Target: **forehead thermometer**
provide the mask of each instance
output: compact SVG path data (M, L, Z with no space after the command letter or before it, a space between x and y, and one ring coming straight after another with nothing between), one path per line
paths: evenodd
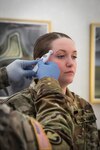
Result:
M53 52L53 50L49 50L49 52L43 55L40 59L41 60L45 63L46 62L47 62L50 56ZM38 68L38 64L36 64L33 69L34 72L37 72Z

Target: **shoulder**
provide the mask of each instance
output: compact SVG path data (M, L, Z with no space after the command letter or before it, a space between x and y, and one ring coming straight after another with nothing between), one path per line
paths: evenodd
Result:
M6 100L3 102L5 103L9 106L10 106L12 110L16 110L23 113L28 115L35 114L34 111L34 96L33 98L31 92L29 88L28 88L26 89L25 89L22 91L15 94L11 96Z
M23 103L25 99L29 99L30 97L30 92L28 88L26 89L25 89L10 96L9 96L5 102L5 103L9 104L10 103Z
M73 92L71 92L73 96L79 107L83 108L84 109L88 112L89 111L94 112L92 106L88 101L81 97L77 94L76 94Z
M96 118L92 105L87 101L83 98L76 94L72 92L74 98L77 104L78 108L78 110L81 110L83 116L87 122L95 122L96 120Z

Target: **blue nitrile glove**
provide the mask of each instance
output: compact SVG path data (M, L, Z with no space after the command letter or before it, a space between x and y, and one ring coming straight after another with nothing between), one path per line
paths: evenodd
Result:
M14 61L6 67L8 76L10 82L18 82L22 81L24 77L26 78L30 78L30 79L35 76L36 72L35 74L32 69L33 69L33 66L37 64L38 61L36 60L20 60L18 59Z
M52 62L48 62L44 63L41 59L38 63L38 68L37 75L36 75L38 79L40 79L44 77L50 77L54 78L58 80L59 74L60 76L60 71L58 65L56 63Z

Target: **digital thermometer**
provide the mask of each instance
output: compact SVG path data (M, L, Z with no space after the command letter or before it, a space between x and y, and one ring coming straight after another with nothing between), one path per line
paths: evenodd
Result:
M49 52L43 55L40 59L41 60L45 63L46 62L47 62L50 56L53 52L53 50L49 50ZM33 69L34 72L37 72L38 68L38 64L36 64Z

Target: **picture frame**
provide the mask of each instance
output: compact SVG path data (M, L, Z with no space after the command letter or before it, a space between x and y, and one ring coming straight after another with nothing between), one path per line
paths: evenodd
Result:
M35 42L38 38L40 36L51 31L51 21L47 20L32 20L16 19L4 18L0 18L0 68L8 65L16 59L26 59L31 60L33 59L34 51L34 44ZM21 86L19 82L19 85L16 86L19 88L15 89L15 87L16 85L12 87L6 87L5 89L1 90L0 91L0 97L7 96L15 93L23 89L22 84ZM27 87L26 85L25 88Z
M0 67L7 65L13 61L14 60L19 58L19 59L23 58L24 59L32 59L33 57L33 46L37 38L41 35L45 33L50 32L51 28L51 22L46 20L28 20L10 19L6 19L0 18Z
M100 103L100 23L92 23L90 26L90 102L93 103L97 104Z

